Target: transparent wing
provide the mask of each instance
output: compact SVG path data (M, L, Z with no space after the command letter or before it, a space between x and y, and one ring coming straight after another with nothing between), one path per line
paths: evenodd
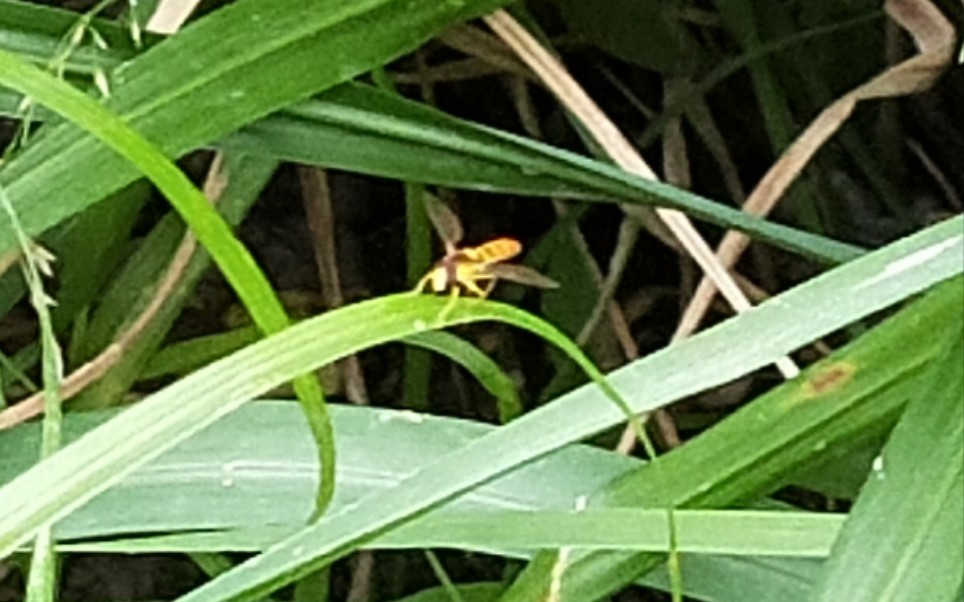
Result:
M493 276L493 277L540 288L551 289L558 288L559 284L553 280L533 269L526 266L514 264L492 264L484 266L484 272Z
M447 248L453 248L463 239L463 229L460 220L448 206L434 195L427 193L423 194L425 207L429 218L443 242L445 243Z

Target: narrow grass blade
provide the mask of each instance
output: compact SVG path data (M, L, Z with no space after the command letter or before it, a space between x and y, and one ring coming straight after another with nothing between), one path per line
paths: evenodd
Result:
M330 90L320 98L280 112L227 137L220 143L230 148L297 161L391 177L462 188L610 202L624 202L671 207L716 224L746 232L781 247L832 263L844 262L860 255L861 249L767 221L678 188L640 178L617 167L527 139L451 117L432 108L363 85L348 84Z
M773 361L805 342L964 270L959 260L964 244L959 217L837 269L694 338L650 356L614 374L610 380L618 390L638 392L629 399L633 411L649 410ZM621 421L624 414L596 390L583 389L575 391L444 458L412 476L392 491L370 496L343 511L326 516L315 525L279 543L264 554L223 575L182 598L181 602L220 600L250 600L270 592L341 557L365 543L465 491L522 464ZM839 292L850 289L849 303L840 303ZM718 362L694 362L696 357L715 357Z
M740 229L776 244L834 264L860 255L857 248L767 222L682 190L649 182L608 165L539 143L456 119L432 108L367 86L349 84L330 90L319 99L278 112L225 139L222 144L247 152L312 164L448 186L536 195L653 204L674 207L724 226ZM262 77L267 63L277 61L268 72L283 78L287 68L297 71L285 85L310 87L302 62L291 66L284 56L263 58L264 47L272 44L298 46L307 38L343 19L350 23L353 14L329 9L328 22L323 17L298 19L296 7L283 14L270 16L251 4L227 14L213 14L203 20L204 27L194 27L123 68L130 74L117 84L110 106L129 118L164 151L179 154L215 141L190 126L199 125L205 131L224 126L223 134L249 122L276 91L272 88L239 89L239 79L226 77L234 69L242 46L250 63L244 75ZM77 16L43 7L15 7L7 24L17 34L4 46L32 57L56 47L58 36ZM122 29L109 21L95 20L95 25L112 44L108 50L85 49L69 67L79 72L119 65L135 57ZM206 115L204 124L182 123L178 128L154 129L154 125L177 99L178 91L202 86L208 88L207 97L185 92L186 114ZM418 27L400 28L404 22L391 12L400 10L385 0L369 9L386 13L378 22L386 26L384 31L364 31L365 38L380 35L406 45ZM13 169L60 170L59 160L84 161L82 152L40 160L41 151L32 151L39 160L16 160ZM325 67L307 72L319 90L345 79L341 72L334 79ZM328 37L318 56L335 56L351 42ZM373 58L354 49L339 65L344 72ZM212 114L208 104L217 102L220 93L234 98L232 111ZM269 41L255 24L274 18L280 35ZM125 173L116 169L90 181L91 186L107 186ZM206 61L191 77L184 77L179 68L185 56L195 63ZM68 198L79 206L97 201L83 188ZM219 55L220 31L231 30L237 39ZM130 116L126 112L149 97L152 112ZM440 15L425 14L417 19L450 18L444 6L426 7L426 11L440 10ZM0 96L0 110L14 108L19 99ZM51 191L35 190L38 199L50 196ZM176 82L164 81L173 66ZM483 14L482 8L469 7L473 14ZM373 52L372 44L363 44L365 52ZM83 172L75 186L89 178ZM283 26L289 20L298 20L297 25ZM233 119L234 128L220 124ZM44 186L42 179L31 186Z
M180 381L155 394L18 477L0 489L0 557L12 552L44 524L67 515L131 471L242 405L246 400L300 374L365 348L419 332L453 324L490 319L498 319L532 331L558 345L584 367L608 396L616 395L576 347L548 324L514 307L467 299L442 316L449 300L406 293L344 307L299 324L255 344Z
M342 0L325 2L242 0L218 9L110 73L112 94L105 107L158 147L163 154L176 157L211 142L260 117L377 67L412 49L446 27L490 11L504 4L506 0L467 0L463 2L439 2L432 0ZM38 141L2 169L0 180L6 185L28 233L35 235L80 211L138 177L138 171L91 136L65 123L48 129ZM5 230L0 230L0 253L11 249L13 242ZM0 69L0 85L10 85L6 63ZM18 91L35 97L35 90L19 87Z
M521 415L524 409L518 395L516 383L490 358L479 349L463 339L444 332L427 332L404 338L406 343L442 354L463 367L496 399L498 408L500 422L504 424Z
M834 358L811 368L801 379L774 390L679 449L605 489L598 503L652 507L718 507L755 499L792 480L792 474L801 467L851 445L862 445L866 437L874 438L891 425L911 394L919 387L918 377L939 350L938 342L927 334L963 304L959 278L944 284L891 321L836 354ZM661 563L661 557L599 552L579 559L568 568L564 594L578 600L596 600ZM726 363L799 327L805 330L851 306L858 298L843 291L870 291L865 285L841 283L826 299L799 306L801 322L782 321L778 332L759 338L757 330L740 344L741 353L734 353L735 347L717 347L697 357L716 357L714 364ZM754 313L765 310L774 302L796 304L806 289L852 268L877 284L914 274L933 257L956 246L964 237L952 223L944 224L948 238L866 271L856 267L865 259L839 269L759 307ZM667 365L652 377L670 381L680 379L674 386L685 388L696 371L692 363ZM549 575L537 562L523 574L524 583L549 584ZM505 602L535 602L541 593L522 584ZM909 355L901 342L909 339L923 342ZM958 257L953 259L956 274L963 267ZM738 323L746 318L739 317L714 330ZM658 354L640 362L640 367L654 361ZM646 386L644 379L633 381L638 389ZM620 387L626 384L615 375L612 380Z
M177 167L156 148L132 129L119 117L76 89L8 53L0 51L0 83L14 88L74 122L139 170L153 182L179 213L234 289L258 326L265 333L277 332L288 325L287 315L264 274L245 247L234 236L230 228L204 196ZM333 495L334 444L324 399L319 383L310 375L296 375L294 385L318 444L323 476L317 499L317 512L322 513Z
M964 424L964 321L959 311L956 316L949 316L943 330L934 332L935 337L945 342L944 352L933 361L928 374L888 441L856 503L812 599L821 602L844 600L855 602L895 602L909 600L953 600L964 582Z

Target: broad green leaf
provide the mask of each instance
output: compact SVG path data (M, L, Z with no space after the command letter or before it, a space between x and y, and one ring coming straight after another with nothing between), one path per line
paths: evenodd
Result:
M300 528L311 511L309 501L317 472L310 436L295 404L263 402L247 406L211 426L142 468L58 524L56 534L65 550L135 552L182 550L205 551L260 551L278 538ZM520 551L566 546L594 549L666 550L669 543L666 511L598 507L582 513L573 513L578 497L639 466L640 461L588 447L578 446L562 450L478 489L374 541L374 548L446 547L505 553L516 557ZM493 431L493 427L464 421L389 410L336 406L332 409L339 441L341 487L334 508L349 505L372 492L389 490L421 466ZM826 556L842 518L827 515L754 510L741 512L683 511L675 516L679 550L701 554ZM0 478L7 482L34 464L39 439L36 424L0 435L0 449L4 449ZM115 416L116 412L73 415L67 424L71 440ZM143 533L172 533L166 536L145 539ZM380 441L376 449L369 444L374 436Z
M275 525L286 533L303 526L309 514L311 493L317 482L317 459L305 421L295 403L261 401L245 406L208 427L141 468L57 524L58 541L88 539L105 540L127 535L249 529ZM495 430L491 425L409 412L337 405L331 407L337 439L339 488L331 509L341 508L372 492L390 490L419 468ZM638 466L640 461L588 447L578 446L564 449L464 495L444 507L455 512L513 510L563 510L573 508L577 497ZM7 482L36 464L39 453L39 424L28 424L0 434L0 482ZM67 415L64 433L70 442L119 413L115 410ZM380 445L370 445L374 437Z
M634 392L628 399L633 411L647 411L764 365L809 341L962 271L959 256L964 247L961 218L956 218L825 274L715 328L614 372L609 380L617 390ZM419 471L391 491L367 496L354 505L323 517L320 521L182 598L181 602L205 600L253 600L330 563L385 532L474 487L509 470L621 421L624 415L598 390L583 388L562 397ZM841 303L838 294L847 290L849 303ZM693 358L713 357L719 361L702 363Z
M296 405L289 402L260 402L242 407L135 472L57 524L58 549L104 553L259 552L301 526L310 512L310 497L316 483L317 462L308 430ZM332 507L333 511L372 492L392 488L414 470L494 430L492 426L462 420L392 411L335 405L331 408L339 447L339 490ZM556 511L574 508L577 497L638 466L640 461L588 447L574 446L563 449L470 492L389 536L399 545L413 544L422 533L435 533L433 518L486 512L490 519L502 510ZM804 599L795 593L810 582L799 574L800 560L698 556L686 558L688 593L712 592L715 600L738 602L748 598L719 598L719 584L735 581L747 592L780 590L787 601ZM0 435L0 483L29 468L36 461L37 425L25 425ZM116 414L116 410L67 416L66 435L71 441ZM522 557L519 550L507 550L495 542L486 551ZM646 581L660 585L659 574ZM377 548L389 540L371 542Z
M942 328L933 330L931 335L943 345L943 353L937 356L881 454L855 505L812 598L816 601L893 602L908 600L954 600L964 581L964 408L964 320L958 311L947 316Z

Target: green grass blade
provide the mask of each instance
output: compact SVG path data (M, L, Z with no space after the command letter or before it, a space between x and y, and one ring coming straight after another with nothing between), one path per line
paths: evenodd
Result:
M197 188L158 150L126 125L121 119L84 94L8 53L0 51L0 84L16 89L75 122L139 169L154 182L186 220L201 242L210 252L229 281L264 328L270 332L287 326L287 321L268 283L254 261Z
M128 161L150 179L173 205L208 252L236 292L258 326L265 333L277 332L289 325L287 315L265 276L247 250L234 236L230 228L204 196L173 163L117 116L78 90L8 53L0 51L0 84L13 88L71 120ZM317 501L318 513L323 512L334 493L333 471L335 462L333 437L321 387L312 375L295 377L294 385L317 440L323 475Z
M166 277L172 261L184 238L184 227L176 214L169 214L141 242L101 296L92 315L84 343L85 361L106 348L137 319L154 299L160 282ZM195 285L210 266L211 260L207 253L196 250L183 269L177 287L167 295L165 302L154 313L150 323L143 327L135 341L127 346L123 355L106 374L81 393L72 405L85 408L116 405L140 376L146 364L161 344L194 290ZM237 153L224 153L218 172L227 182L218 199L217 210L233 228L241 221L277 167L274 161L260 157L243 156Z
M416 520L377 540L378 547L391 548L432 547L482 550L501 549L555 549L567 546L584 550L627 550L668 552L670 545L668 514L662 509L600 508L583 511L546 511L538 512L502 511L442 515L433 521L433 530L423 529ZM682 553L760 556L826 557L844 521L843 515L798 512L695 510L679 510L674 512L678 551Z
M443 319L440 315L449 300L406 293L348 306L304 322L257 343L162 390L15 479L0 489L0 556L13 551L46 522L64 517L126 474L243 404L246 400L300 374L371 346L423 331L461 322L497 319L535 332L561 347L588 371L608 396L603 403L608 409L615 393L575 346L549 325L513 307L493 303L464 300Z
M895 428L855 505L812 599L821 602L844 599L855 602L895 602L907 600L952 600L964 581L964 549L961 544L964 534L964 321L958 311L934 336L945 342L944 353L932 362L927 379Z
M637 392L629 399L633 411L649 410L767 364L808 341L964 270L958 258L964 249L961 217L946 222L830 272L720 326L615 372L610 381L619 390ZM182 598L181 602L205 600L250 600L322 567L381 534L467 490L509 470L621 421L624 414L596 390L580 389L526 415L489 436L473 442L412 476L393 491L372 495L276 545L272 549ZM850 304L841 304L837 295L828 292L852 291ZM695 357L717 357L720 362L694 364Z
M490 393L496 398L500 414L504 423L521 414L523 410L514 382L487 356L467 341L444 332L427 332L406 337L403 342L442 354L463 367ZM239 329L231 332L176 343L158 352L147 366L142 378L147 379L172 374L184 375L241 348L257 339L257 333L250 329Z
M223 143L243 151L312 164L335 167L396 178L459 187L592 200L618 200L675 207L718 224L740 228L763 239L835 264L857 256L858 249L757 219L690 193L648 182L606 164L453 118L432 108L366 86L350 85L328 91L321 99L277 113L226 139ZM76 18L75 14L39 7L16 6L5 25L13 34L0 40L0 46L30 56L54 52L60 35ZM211 51L210 34L189 31L166 43L160 59L142 57L124 68L137 74L144 62L155 74L168 72L162 61L180 65L180 56L190 56L192 63L200 60L194 45L204 45L204 59L212 71L222 68ZM109 21L95 20L95 27L109 39L110 49L82 48L76 60L68 66L79 72L89 71L92 60L100 68L118 65L134 56L123 30ZM165 152L171 139L184 139L170 151L179 154L214 140L195 136L186 124L174 130L147 130L134 120ZM232 30L241 38L251 27L251 17L238 8L232 16L212 15L221 30ZM129 97L146 98L151 96L119 87L109 105L126 115ZM250 94L236 89L235 81L226 80L242 106L261 102L266 90ZM152 89L156 97L163 93L159 82L133 77L133 90ZM202 84L184 79L179 70L176 84L163 82L165 92L173 86L188 88ZM292 45L307 32L299 29L284 32ZM57 165L26 160L27 168L54 169ZM0 104L12 112L19 99L8 98ZM116 170L94 182L99 186L118 176ZM254 49L265 43L263 36L247 44ZM409 31L384 33L408 39ZM161 112L168 110L163 97L156 109ZM369 60L353 51L351 61ZM196 113L207 109L193 106L184 109ZM156 116L148 114L145 118L149 127ZM193 103L205 103L203 98L191 97ZM232 116L213 115L215 121ZM208 77L200 69L197 78ZM321 70L309 76L322 77ZM296 79L306 79L301 70ZM0 14L0 29L5 24Z
M258 340L261 336L255 326L244 326L232 330L173 343L164 347L152 356L139 375L144 381L164 376L184 376L216 360L224 357Z
M76 24L79 15L74 12L10 0L0 0L0 29L3 33L2 47L40 65L46 64L60 49L60 42L69 29ZM75 49L67 59L66 70L70 73L92 74L98 69L106 71L116 67L136 53L133 43L125 31L115 24L102 19L93 19L94 26L110 48L107 52L93 45L84 45ZM148 36L148 40L156 41L158 36Z
M41 348L41 369L43 384L43 398L44 416L42 422L42 432L40 458L45 460L62 447L62 429L63 415L60 389L63 378L63 359L61 349L55 334L50 308L55 303L46 293L41 273L50 271L49 263L53 259L43 256L45 252L34 246L22 229L4 188L0 185L0 205L19 241L23 277L27 284L31 304L37 315ZM52 531L52 524L47 523L39 528L32 553L26 593L28 602L52 602L56 599L58 558Z
M505 0L469 0L461 2L378 0L324 2L240 0L203 18L112 72L112 95L105 105L168 156L177 156L211 142L260 117L372 69L412 49L445 27L498 8ZM36 234L91 205L138 176L137 170L89 135L63 123L48 130L42 138L4 168L0 175L29 234ZM5 229L0 232L0 253L10 249L14 242Z
M940 342L927 336L962 305L960 277L943 284L920 301L823 362L809 369L799 381L790 382L761 397L684 446L606 487L596 502L606 505L652 507L722 507L758 498L793 480L793 473L802 466L852 446L860 446L864 438L874 438L891 425L909 398L919 390L921 375L940 352ZM594 600L625 585L636 576L659 564L662 557L625 554L591 554L569 565L565 593L575 599ZM519 593L505 599L513 602L538 600L538 594L520 586ZM545 570L526 570L526 581L547 584L549 577ZM905 340L923 341L912 354L906 351Z
M500 422L504 424L521 415L524 410L516 389L516 384L495 362L479 349L464 339L442 332L427 332L406 337L403 342L444 355L464 368L496 399Z
M406 337L403 341L413 346L441 353L467 370L497 401L501 418L504 423L520 415L523 410L515 384L501 369L497 364L476 347L464 340L444 332L426 332ZM176 343L163 349L153 357L140 377L148 379L171 374L184 375L245 346L258 339L257 332L248 327L229 332ZM403 407L411 407L403 403Z
M62 333L73 327L74 320L97 302L97 296L131 249L134 224L153 192L147 181L140 181L123 189L75 218L65 230L65 241L55 246L51 245L51 250L58 258L58 271L57 306L52 310L56 332ZM76 365L82 352L83 338L72 334L67 357L69 364Z
M220 143L230 148L296 161L454 187L598 201L638 203L671 207L714 223L744 231L769 242L832 263L840 263L861 255L858 248L763 220L670 185L643 179L602 161L593 160L534 141L451 117L430 107L362 85L349 84L327 91L321 98L282 111L227 137Z

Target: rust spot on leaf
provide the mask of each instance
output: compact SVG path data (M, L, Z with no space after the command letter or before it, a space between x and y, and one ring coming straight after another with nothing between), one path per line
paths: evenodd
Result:
M803 386L805 393L809 396L823 395L834 389L838 388L850 380L856 369L854 365L846 362L840 362L834 364L828 365L816 371L812 374L808 376Z

